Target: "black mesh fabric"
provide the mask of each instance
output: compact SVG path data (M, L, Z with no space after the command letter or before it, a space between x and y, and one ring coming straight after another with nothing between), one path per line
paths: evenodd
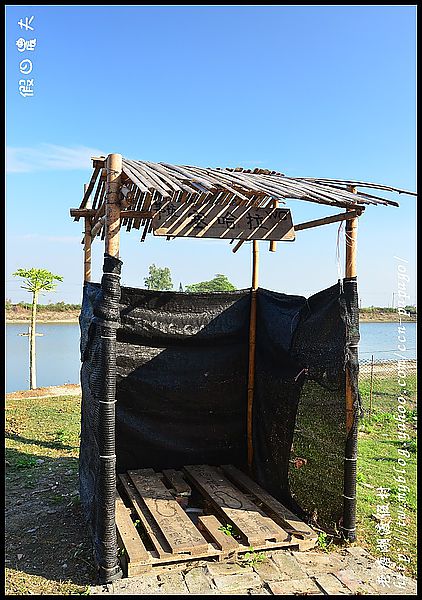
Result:
M117 554L117 536L115 523L116 469L115 438L116 355L116 333L120 323L120 279L121 261L105 253L101 285L97 287L95 300L86 307L87 311L81 310L80 323L83 332L81 336L81 354L83 362L81 371L82 393L82 411L80 459L80 497L93 536L94 556L98 569L100 582L108 582L122 576ZM83 291L89 293L87 284Z
M176 468L191 464L233 464L246 470L247 454L246 427L250 290L202 294L159 292L121 287L120 325L117 331L116 362L116 451L118 472L143 468ZM358 411L357 370L350 353L350 330L358 336L356 286L346 287L347 279L309 298L281 294L262 289L257 290L257 326L255 383L253 413L254 477L263 487L302 516L312 514L320 525L333 529L337 528L343 513L345 433L345 369L348 364L356 394L356 415ZM80 483L82 504L87 518L98 536L98 524L93 515L98 511L96 482L98 478L98 401L93 382L106 376L98 358L101 345L99 330L95 322L95 308L104 296L98 283L85 284L81 316L82 392L83 396L80 459Z

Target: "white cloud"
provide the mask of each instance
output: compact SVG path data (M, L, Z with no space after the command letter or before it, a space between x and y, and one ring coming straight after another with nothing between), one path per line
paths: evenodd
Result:
M7 147L7 172L12 173L26 173L38 171L57 170L75 170L90 169L92 165L90 157L105 155L105 153L99 149L82 146L69 147L45 143L35 147Z

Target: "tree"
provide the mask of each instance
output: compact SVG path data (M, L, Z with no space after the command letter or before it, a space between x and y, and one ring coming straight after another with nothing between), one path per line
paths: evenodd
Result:
M172 284L170 269L167 267L162 268L152 264L149 268L149 277L144 278L144 282L147 289L151 290L164 291L173 290L173 282Z
M12 276L22 277L25 281L20 287L32 293L31 317L29 337L30 335L30 365L29 369L30 373L30 389L36 389L36 351L35 347L36 327L36 314L38 299L38 295L43 292L55 290L57 284L56 281L63 281L62 277L54 274L44 269L30 268L32 269L24 269L20 268Z
M233 291L237 289L228 279L225 275L221 274L216 274L212 280L206 281L184 286L187 292L206 292L229 291Z

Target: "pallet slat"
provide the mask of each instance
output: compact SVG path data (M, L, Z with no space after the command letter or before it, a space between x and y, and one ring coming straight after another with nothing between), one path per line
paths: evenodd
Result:
M249 545L254 546L264 544L268 541L285 541L290 539L290 535L262 511L242 493L224 476L211 467L206 465L188 466L183 468L191 481L212 504L219 514L238 529Z
M116 491L116 511L115 516L118 535L125 550L125 559L129 576L140 573L137 567L133 573L133 568L136 563L142 563L146 565L145 570L148 570L148 565L150 556L145 547L131 518L129 512L119 494Z
M207 542L203 537L163 483L157 473L152 474L147 470L139 470L135 471L128 471L128 474L149 511L159 527L173 553L187 552L193 556L207 551Z
M214 515L198 516L198 526L201 530L206 531L216 544L220 550L222 550L225 556L239 552L241 548L237 541L231 536L226 535L221 529L221 524Z
M271 517L283 527L286 531L304 539L317 539L316 533L296 515L290 511L283 505L245 474L231 465L222 465L221 469L231 480L245 492L249 493L257 500L262 503L263 508L269 513Z
M168 546L167 542L162 534L160 529L146 509L142 504L142 501L132 482L126 474L118 475L128 497L132 503L133 507L159 557L164 559L173 556Z
M162 470L163 475L165 479L171 486L175 491L177 495L186 496L191 496L191 488L184 478L181 472L173 469Z

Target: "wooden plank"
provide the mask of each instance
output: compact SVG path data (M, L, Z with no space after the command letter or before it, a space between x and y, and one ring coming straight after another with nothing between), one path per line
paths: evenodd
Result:
M266 540L283 541L290 538L289 534L278 525L251 501L223 475L214 468L206 465L196 465L183 467L191 481L212 504L219 514L229 523L236 527L249 545L255 546L266 542Z
M122 218L152 218L154 214L152 211L141 211L129 209L121 210L121 214ZM70 216L75 217L95 217L98 212L96 209L70 209Z
M142 501L132 482L126 474L120 474L119 478L124 487L125 491L135 510L137 515L141 522L147 534L159 557L164 559L172 556L169 546L160 529L146 508L142 503Z
M125 551L125 558L128 570L128 576L134 575L132 565L141 563L146 564L149 562L150 556L143 543L131 518L129 512L119 494L116 492L116 510L115 514L117 531L123 544Z
M217 205L211 202L186 208L186 203L178 202L168 202L162 210L157 210L152 222L154 235L159 236L231 239L294 241L295 235L290 210L285 208L240 206L236 205Z
M158 474L154 473L153 476L150 472L143 470L128 471L128 474L134 484L144 503L150 512L168 543L173 553L187 552L193 555L196 555L207 551L207 542L203 537L184 511L173 497L169 490L165 487Z
M220 529L222 525L214 515L198 516L198 525L199 529L207 532L217 545L218 547L226 556L233 553L236 553L241 550L239 543L231 536L227 535Z
M304 539L317 539L316 533L296 515L293 513L240 470L231 465L222 465L221 468L228 477L245 492L250 494L261 503L265 511L288 532Z
M175 491L177 495L186 496L191 496L191 488L184 478L181 472L173 469L168 469L162 471L164 478Z
M94 187L97 178L100 172L100 168L96 167L93 172L89 183L84 193L84 195L81 204L81 208L86 206L86 204Z

